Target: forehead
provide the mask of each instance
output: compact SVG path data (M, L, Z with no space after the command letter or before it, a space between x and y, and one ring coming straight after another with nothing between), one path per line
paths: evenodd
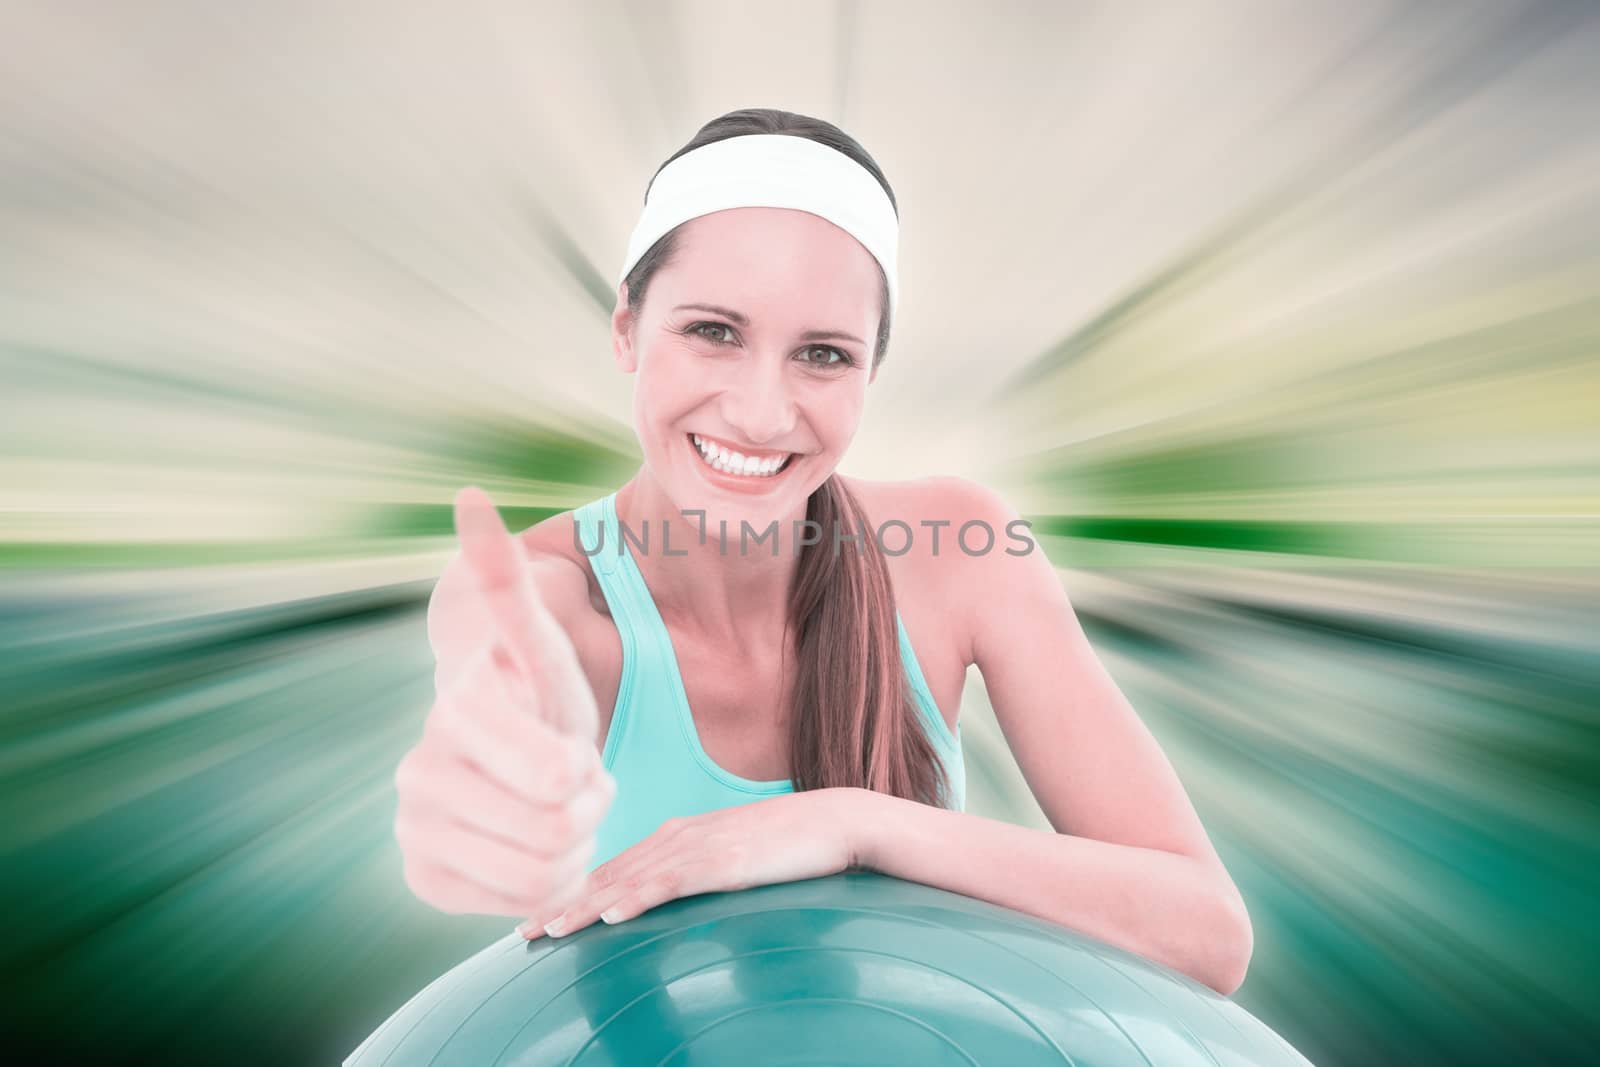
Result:
M876 319L882 281L876 260L856 238L828 220L803 210L744 206L690 219L679 230L676 255L656 283L674 299L712 300L738 308L747 303L770 313L790 308L810 319L818 314L857 318L865 315Z

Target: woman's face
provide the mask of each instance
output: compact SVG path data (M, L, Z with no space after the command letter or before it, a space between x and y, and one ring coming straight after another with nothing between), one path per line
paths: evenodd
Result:
M638 318L629 315L623 286L613 318L613 347L621 368L636 375L634 423L651 475L678 508L705 508L709 522L726 517L732 544L742 517L760 532L771 521L804 513L806 498L833 472L855 435L873 377L872 352L879 321L881 275L875 259L854 237L821 217L797 210L745 206L691 219L679 229L677 253L651 280ZM692 436L751 458L784 461L775 474L706 460Z

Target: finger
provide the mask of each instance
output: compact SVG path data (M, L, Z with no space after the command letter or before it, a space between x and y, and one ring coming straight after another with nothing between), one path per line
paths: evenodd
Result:
M601 770L599 753L593 741L557 731L537 717L519 715L514 709L517 705L505 675L486 650L476 655L452 688L438 698L426 722L425 731L438 737L441 745L464 756L510 792L535 804L563 803Z
M551 920L552 925L548 931L552 936L562 936L590 924L620 901L641 893L656 871L679 866L684 860L675 850L682 842L679 836L687 820L670 819L665 821L650 835L589 872L580 901Z
M639 891L613 900L602 910L597 913L597 918L608 925L619 924L672 900L702 892L685 888L688 873L679 867L663 872Z
M532 805L512 795L471 766L458 760L446 760L443 769L419 775L419 785L400 800L407 816L430 817L439 812L470 829L551 862L593 836L609 808L616 788L609 774L601 774L562 805Z
M598 725L598 711L571 640L543 602L527 572L527 556L508 531L489 497L478 487L463 488L455 499L455 522L463 554L493 623L522 674L551 698L542 710L552 724L568 732L592 735Z
M531 719L543 726L549 726L553 733L555 728L548 717L542 714L541 696L537 682L526 677L503 639L497 637L484 649L488 659L498 670L502 690L514 709L518 719Z
M541 638L539 668L542 672L539 681L541 703L547 708L545 716L565 731L592 741L598 730L599 714L593 691L569 634L552 620L550 632Z
M448 867L424 860L407 860L405 867L405 879L414 894L421 900L448 914L516 914L526 907L527 899L507 895L485 886Z
M463 697L470 691L472 695L466 699L472 707L486 699L504 700L510 704L516 721L533 720L559 736L565 736L565 732L559 732L540 715L537 688L524 677L503 640L494 635L486 644L481 644L457 665L445 685L436 685L436 693L442 695L457 690L456 696ZM496 672L500 677L497 685L491 685L483 675Z
M603 773L600 750L592 732L579 734L562 731L541 717L522 715L517 712L518 699L507 700L484 699L466 708L467 712L478 719L487 733L493 737L524 767L533 771L531 776L524 772L527 793L537 803L555 803L564 801L585 784ZM519 687L516 678L502 670L484 683L491 693L504 694Z
M657 828L644 838L616 855L590 872L590 884L596 893L636 879L640 871L649 869L682 845L679 835L691 825L692 816L670 818L658 824Z
M590 870L577 891L568 900L552 901L551 908L530 918L517 927L517 931L530 940L547 934L554 937L563 936L589 924L600 909L594 907L595 902L604 897L608 900L620 891L613 889L619 872L638 868L638 849L642 846L642 842L624 850L605 863ZM579 916L588 916L579 923Z
M509 895L447 865L424 859L408 860L405 867L405 880L419 899L451 914L525 915L534 910L548 911L562 906L574 898L580 887L594 848L592 841L575 850L550 872L550 890L544 893L523 896Z
M581 903L566 910L546 930L553 936L566 936L598 921L610 924L623 922L671 900L724 888L715 883L710 865L693 860L669 861L647 868L585 899Z
M464 561L493 623L510 646L512 656L530 680L536 677L534 657L526 655L525 644L535 632L537 610L541 605L526 571L526 557L507 529L495 506L486 493L473 485L459 490L454 502L454 521Z
M551 864L551 876L544 898L532 909L523 911L523 916L534 910L549 911L570 905L581 893L597 844L596 840L592 835L582 839Z
M420 749L410 756L402 773L409 784L401 800L408 813L443 812L472 830L500 839L511 846L551 860L565 854L583 838L592 835L608 811L615 792L614 778L604 772L593 778L565 803L554 805L535 804L515 794L454 753Z
M409 814L397 823L396 831L405 852L447 868L491 892L519 903L509 914L525 914L548 899L552 890L562 888L572 862L570 853L559 865L471 829L448 818L419 819Z
M582 899L587 870L594 851L594 842L591 838L586 846L573 854L574 858L571 863L563 862L561 877L538 905L523 912L524 916L536 914L548 915L558 913ZM542 923L535 924L525 920L518 924L517 931L530 939L543 934Z

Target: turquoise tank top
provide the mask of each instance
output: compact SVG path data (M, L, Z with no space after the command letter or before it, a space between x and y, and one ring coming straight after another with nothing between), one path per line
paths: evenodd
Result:
M611 807L599 827L590 870L645 838L669 817L694 815L794 791L792 779L757 781L733 774L714 762L701 745L670 638L647 585L619 531L614 492L573 511L584 550L620 634L623 654L618 693L602 753L603 765L618 783ZM951 808L965 810L965 775L960 726L952 734L931 695L897 610L900 653L925 727L945 767L950 786Z

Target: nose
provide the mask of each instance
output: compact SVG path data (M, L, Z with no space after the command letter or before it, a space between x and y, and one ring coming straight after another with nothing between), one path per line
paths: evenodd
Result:
M735 385L722 394L722 416L728 426L739 433L750 446L759 448L779 439L791 432L797 420L796 408L784 359L763 357L743 362Z

